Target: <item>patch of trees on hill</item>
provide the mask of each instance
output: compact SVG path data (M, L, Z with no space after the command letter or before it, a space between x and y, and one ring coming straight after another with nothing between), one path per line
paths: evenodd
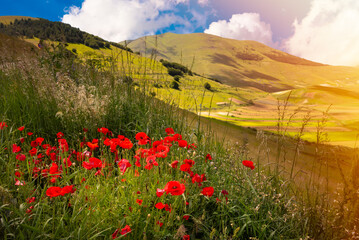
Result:
M54 22L44 19L39 19L35 20L27 19L15 19L15 21L7 25L0 23L0 32L10 36L18 37L23 36L29 38L37 37L43 40L49 40L62 42L69 43L74 43L83 44L87 46L95 49L104 48L110 48L110 44L111 45L130 52L134 52L129 48L117 43L109 42L101 38L88 33L82 31L77 28L72 27L68 24L63 23L59 22Z

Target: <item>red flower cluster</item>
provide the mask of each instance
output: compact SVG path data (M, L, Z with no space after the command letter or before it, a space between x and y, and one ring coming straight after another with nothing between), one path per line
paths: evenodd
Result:
M60 187L51 187L47 189L46 194L46 195L50 197L50 198L60 196L60 195L63 196L66 194L71 193L73 193L77 190L73 188L73 185L69 185L71 186L66 186L62 188Z
M57 183L64 179L68 180L77 171L96 170L90 174L95 173L102 180L114 175L118 177L118 172L123 175L127 173L128 177L120 177L118 181L124 188L134 183L135 175L142 182L142 176L153 174L171 174L173 180L166 183L163 189L157 188L155 196L163 198L162 202L156 202L150 205L160 210L171 212L176 206L172 200L178 196L188 197L189 190L207 197L212 197L215 190L212 186L202 187L207 184L206 174L196 173L199 168L203 169L197 160L193 160L188 156L193 156L193 159L198 159L200 155L191 155L191 149L197 148L194 144L190 144L171 128L166 129L166 136L154 142L144 131L136 134L137 146L133 160L130 156L132 151L126 151L134 146L131 140L122 135L112 137L113 133L109 129L102 127L97 129L101 136L90 141L85 133L80 146L82 150L77 151L70 148L71 144L67 142L62 132L57 133L56 147L45 143L43 138L35 138L31 132L12 145L12 151L18 162L15 171L15 184L20 186L26 183L21 179L28 175L27 169L31 170L29 175L46 182L50 185L46 191L47 197L54 198L76 192L75 185L60 187L51 185ZM150 203L144 195L148 191L147 187L154 186L146 184L146 189L137 189L132 192L142 199L137 199L131 203L142 207L145 211ZM91 180L87 181L82 176L78 179L73 178L69 181L75 182L85 189L92 189ZM130 226L126 225L123 229L118 228L112 235L113 239L117 238L118 234L125 235L131 232ZM172 149L186 153L179 155L187 159L174 160ZM27 200L27 204L34 203L35 198L33 193ZM31 147L27 150L25 145L21 145L28 138ZM162 216L157 220L156 224L162 227ZM211 154L207 154L203 160L212 160ZM217 197L225 196L229 193L224 190ZM185 210L189 204L185 199L183 205ZM182 219L187 221L190 216L185 214ZM20 132L25 130L24 126L17 128ZM184 235L183 239L189 239L190 235ZM26 212L31 213L33 205ZM133 207L128 206L131 213ZM179 197L177 202L183 202ZM193 186L187 186L192 182ZM156 179L158 185L160 180ZM145 173L152 170L152 173ZM178 181L174 180L179 176ZM78 170L79 167L84 169ZM144 200L146 203L143 207Z

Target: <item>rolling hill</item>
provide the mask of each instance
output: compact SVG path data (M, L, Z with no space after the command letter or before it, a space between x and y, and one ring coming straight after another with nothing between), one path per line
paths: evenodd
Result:
M331 66L306 60L272 48L258 42L252 41L241 41L223 38L216 36L202 33L184 34L165 33L161 35L143 37L129 42L128 46L132 49L148 56L155 53L159 59L160 58L184 64L191 68L196 73L220 80L221 82L232 86L245 88L252 87L267 92L273 92L306 87L314 85L324 84L335 87L347 87L351 85L356 84L359 79L359 69L350 67L338 66Z

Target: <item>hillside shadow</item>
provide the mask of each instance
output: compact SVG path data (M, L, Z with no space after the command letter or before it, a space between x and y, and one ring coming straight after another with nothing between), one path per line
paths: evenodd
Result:
M217 64L221 64L229 66L236 68L240 67L241 65L239 64L231 58L223 54L215 53L217 54L212 55L211 58L211 63Z

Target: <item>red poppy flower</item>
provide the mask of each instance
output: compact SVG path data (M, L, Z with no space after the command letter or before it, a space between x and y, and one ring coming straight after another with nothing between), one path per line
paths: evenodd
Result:
M145 144L149 143L150 140L146 133L142 132L138 133L137 133L135 137L136 139L137 141L138 139L138 145L147 145Z
M23 154L18 154L17 156L16 154L16 159L20 161L25 161L26 160L26 156Z
M61 173L61 171L59 171L59 167L58 166L54 161L49 169L49 172L51 175L55 175L51 177L53 177L58 178L56 177L61 177L59 176Z
M163 141L163 145L170 147L172 146L172 142L175 141L175 138L171 136L166 136L168 137L165 137Z
M21 151L21 147L16 145L17 144L13 144L12 147L12 151L13 153L17 153Z
M126 235L126 234L131 232L131 229L129 225L126 225L124 229L123 227L121 230L121 235Z
M166 185L164 189L166 193L166 194L177 195L182 195L184 193L185 189L185 185L180 183L181 182L175 181L169 181Z
M189 159L185 159L184 162L185 164L189 164L191 168L195 163L193 160Z
M128 139L127 138L121 142L119 146L124 149L131 149L133 147L133 143Z
M64 196L65 194L72 193L73 193L77 190L73 188L73 185L69 185L71 186L66 186L61 189L61 191L60 195Z
M18 128L19 131L23 131L25 128L25 126L22 126Z
M190 145L188 145L188 148L191 149L196 149L198 147L193 143Z
M243 160L245 161L242 161L242 164L246 167L251 168L252 171L255 167L252 161L247 160Z
M188 144L186 140L180 140L178 141L179 147L180 147L184 148L188 146Z
M37 151L37 149L36 148L32 148L29 152L31 156L32 156L36 155Z
M30 143L31 147L35 147L34 148L38 146L38 143L35 141L31 141L31 145Z
M72 163L70 159L70 155L68 158L63 159L63 164L64 162L65 167L69 167L73 164Z
M39 144L37 145L41 145L44 140L44 138L38 137L38 139L37 137L35 141Z
M30 214L31 213L33 208L34 208L34 206L30 206L26 211L27 214Z
M27 198L26 201L27 203L31 203L35 202L36 198L34 197L30 197L32 198Z
M226 190L222 190L221 192L224 196L229 194Z
M145 169L150 170L151 170L153 166L158 166L158 163L156 161L156 156L152 155L150 157L149 155L146 159L147 165L146 164Z
M163 226L163 223L159 221L158 221L155 223L161 227Z
M212 187L206 187L204 188L203 188L201 193L205 196L211 197L212 196L214 192L214 188Z
M177 166L179 162L179 161L176 160L172 162L171 165L172 168L177 168Z
M171 128L166 128L165 130L167 134L167 135L171 135L175 133L173 129Z
M17 186L22 186L26 183L17 179L14 180L16 181L15 184Z
M47 144L43 144L42 146L44 150L45 149L51 148L51 145Z
M206 161L209 160L211 161L212 160L212 156L209 154L207 154L206 157Z
M84 162L83 161L82 166L85 168L89 170L93 169L94 168L101 168L102 166L102 162L101 160L97 158L91 157L90 159L89 157L89 162Z
M137 167L141 167L140 158L139 156L135 155L134 157L136 160L135 164Z
M172 210L171 205L165 204L165 211L171 212Z
M21 176L21 172L17 171L16 170L15 175L16 177L20 178Z
M190 216L189 215L185 215L184 214L183 219L188 220Z
M184 235L182 239L183 240L190 240L190 236L188 235Z
M98 143L97 143L87 142L87 146L92 150L90 151L93 151L100 146L98 146Z
M118 233L120 229L118 229L120 228L116 229L114 233L112 235L112 239L113 239L117 238Z
M158 189L157 187L156 193L157 197L161 197L165 191L164 189Z
M140 205L141 207L143 200L141 199L136 199L136 203Z
M34 134L32 132L28 132L27 134L28 136L32 136Z
M25 139L23 136L21 139L20 137L20 142L23 143L24 143Z
M161 208L162 210L165 206L166 205L161 202L160 202L156 204L155 207L156 208L161 210Z
M132 166L128 160L126 159L122 159L122 160L118 162L118 166L120 170L122 173L123 174L125 173L126 169Z
M158 157L164 158L168 156L167 155L169 151L170 150L168 146L160 145L157 148L157 152L159 152L155 155Z
M6 127L8 127L6 123L7 122L0 122L0 130L2 130Z
M60 187L51 187L47 189L46 194L48 196L51 198L53 197L57 197L57 196L61 195L62 188Z
M109 129L102 127L103 128L98 128L97 131L103 133L104 135L108 135L107 134L109 131Z
M83 128L83 132L88 132L88 129L87 128Z
M186 164L182 164L180 167L180 171L189 172L191 170L191 166L189 164L185 163Z

